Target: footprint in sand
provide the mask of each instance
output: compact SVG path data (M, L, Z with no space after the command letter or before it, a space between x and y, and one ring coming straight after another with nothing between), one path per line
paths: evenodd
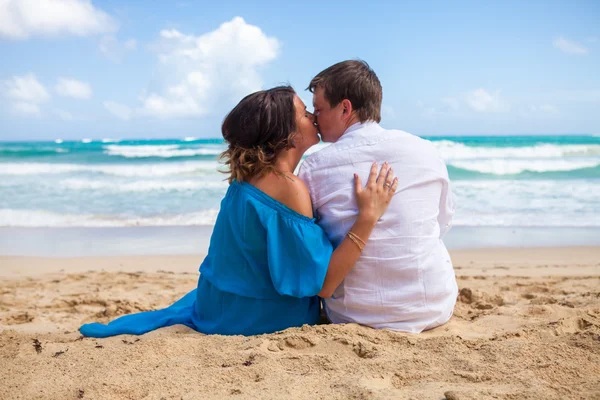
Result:
M377 356L378 354L378 349L374 346L361 341L359 341L353 345L353 350L356 355L361 358L373 358Z
M28 323L33 321L35 317L35 315L31 313L27 312L20 312L12 314L11 314L1 320L1 322L7 325L18 325Z
M589 330L591 328L596 328L600 327L600 319L589 315L584 317L577 317L563 318L551 324L554 328L554 335L559 336L565 334L572 334Z
M301 350L314 347L320 342L319 338L306 335L291 334L279 339L275 340L271 340L265 341L261 347L264 348L265 346L268 351L275 352L283 351L287 349Z
M479 310L489 310L494 308L497 306L501 306L505 304L504 297L500 295L491 296L485 293L476 292L469 288L462 288L459 293L458 300L463 303L472 305L472 308Z
M304 349L316 346L319 341L316 337L314 338L306 336L300 335L293 335L295 336L288 337L284 339L285 346L295 349Z
M530 300L530 304L537 305L554 304L558 302L559 301L555 298L551 296L544 296L540 297L537 297Z

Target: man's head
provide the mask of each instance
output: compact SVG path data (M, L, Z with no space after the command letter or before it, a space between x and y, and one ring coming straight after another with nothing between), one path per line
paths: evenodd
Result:
M349 60L335 64L324 70L312 79L307 89L313 93L313 100L314 112L323 142L335 142L341 137L348 127L357 122L365 122L369 120L380 122L381 118L382 88L378 78L375 73L366 62L359 60Z

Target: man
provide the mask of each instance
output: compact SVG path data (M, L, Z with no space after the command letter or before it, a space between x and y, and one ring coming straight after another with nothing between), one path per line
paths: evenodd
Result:
M376 74L365 62L352 60L338 63L319 73L310 83L308 88L313 94L314 111L322 140L333 144L309 156L302 164L299 175L307 185L318 222L335 246L341 242L356 219L358 211L352 192L354 171L366 179L373 161L381 163L388 161L399 181L398 189L387 211L378 222L357 263L331 297L324 301L326 314L333 323L353 322L374 327L417 333L443 324L450 319L457 297L457 285L450 257L441 239L450 228L454 210L446 166L431 142L402 131L383 129L379 124L381 117L382 89Z

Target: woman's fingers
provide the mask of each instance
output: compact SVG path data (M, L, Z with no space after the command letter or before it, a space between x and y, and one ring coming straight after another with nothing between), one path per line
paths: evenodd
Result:
M362 192L362 183L359 175L355 173L354 176L355 191L358 195L359 194Z
M393 169L391 168L389 168L389 170L386 176L384 185L385 189L391 190L392 182L393 184L394 176Z
M398 179L397 177L393 179L390 189L390 193L393 195L396 191L398 186Z
M375 188L378 186L382 188L386 191L390 191L394 192L398 185L397 178L394 177L393 169L389 167L389 163L385 162L379 171L377 162L372 164L367 183L367 187ZM359 175L355 173L354 178L355 189L356 193L361 193L363 190L362 182Z
M371 185L372 186L376 185L377 173L378 166L376 162L374 163L373 163L371 168L367 184L367 186Z
M379 175L376 182L377 182L378 185L383 187L384 184L388 173L389 165L386 161L382 166L380 170Z
M398 186L398 178L394 177L393 169L390 168L386 161L379 171L377 163L372 164L367 184L364 188L358 174L354 174L354 181L357 205L359 209L359 213L363 213L367 216L372 217L376 220L381 217L389 205L394 194Z

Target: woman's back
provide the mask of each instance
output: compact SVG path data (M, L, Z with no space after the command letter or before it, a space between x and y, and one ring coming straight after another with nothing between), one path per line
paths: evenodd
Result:
M316 295L322 286L322 282L289 282L273 281L273 275L277 276L277 268L286 266L285 276L296 275L292 270L299 269L306 271L311 268L325 274L330 255L328 251L323 251L331 248L328 241L315 224L313 219L300 214L248 183L239 183L234 181L230 186L221 204L221 209L214 228L208 254L201 266L200 272L216 286L223 290L243 296L270 299L285 295L300 295L304 297ZM298 241L310 243L314 248L305 248L305 244L299 245ZM303 261L302 266L294 266L292 262ZM295 255L302 257L298 260L288 259ZM321 249L322 254L317 254L313 249Z
M204 333L235 334L256 334L276 331L291 326L317 323L321 307L317 295L322 287L332 250L331 244L314 220L298 213L249 184L233 181L221 205L221 209L215 225L208 254L200 268L200 277L193 320L195 328Z

